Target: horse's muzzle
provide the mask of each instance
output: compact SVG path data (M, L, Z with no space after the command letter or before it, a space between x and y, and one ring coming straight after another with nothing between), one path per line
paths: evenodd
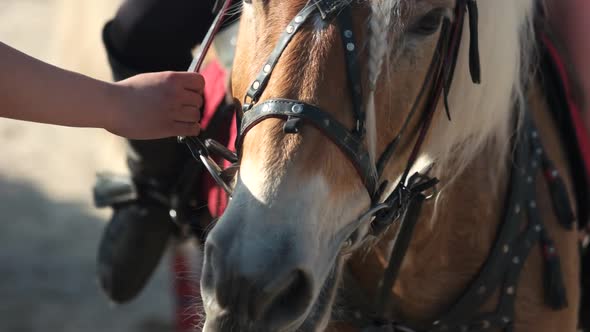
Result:
M298 254L295 243L286 237L280 236L271 242L261 243L262 239L246 239L242 232L225 232L224 227L216 227L207 240L205 248L205 260L202 283L204 300L208 323L207 331L294 331L303 321L314 300L314 281L311 264L306 264L305 255Z

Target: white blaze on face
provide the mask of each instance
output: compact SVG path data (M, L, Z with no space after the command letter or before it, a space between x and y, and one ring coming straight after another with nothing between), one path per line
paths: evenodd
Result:
M333 189L325 175L320 173L309 176L302 176L294 171L289 167L285 170L279 171L264 166L264 162L257 160L245 159L241 166L236 194L232 200L231 205L235 205L244 209L243 215L255 223L278 223L288 228L295 227L314 237L312 242L316 243L321 247L323 241L328 241L337 233L361 215L369 206L369 197L364 189L353 192L340 193ZM258 206L263 205L264 209L249 209L249 203L246 199L256 199ZM352 173L350 181L359 181L357 173Z
M261 203L267 204L270 194L277 185L275 182L279 179L273 179L269 174L268 168L265 168L261 158L245 158L241 163L239 172L240 180L252 196Z

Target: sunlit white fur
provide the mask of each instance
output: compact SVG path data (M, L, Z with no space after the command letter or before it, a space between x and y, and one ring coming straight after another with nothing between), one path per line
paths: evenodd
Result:
M301 228L309 227L311 236L333 236L334 229L339 229L351 223L355 217L361 215L368 203L368 196L365 192L357 193L341 194L336 197L332 196L333 191L323 175L319 174L305 180L298 176L291 174L287 176L268 173L269 167L259 167L256 162L245 161L242 165L240 172L240 181L244 188L235 188L239 191L246 190L249 195L235 195L233 203L246 209L250 202L242 201L243 197L248 197L272 209L281 211L281 223L286 224L292 223ZM266 217L263 215L253 216L254 219ZM255 215L257 211L249 211ZM264 214L269 211L259 211Z
M253 198L264 204L268 204L268 200L272 189L277 186L277 183L273 183L279 179L269 176L268 172L263 171L259 165L254 161L244 161L240 167L241 181L248 189Z
M458 176L487 144L493 145L498 156L495 160L502 161L507 151L511 137L514 103L524 103L522 69L527 68L528 62L527 57L522 56L523 52L533 40L531 23L527 20L523 22L523 17L531 17L534 0L478 0L480 18L479 27L479 37L483 80L481 85L476 85L471 82L468 63L469 29L466 23L455 76L449 99L451 108L452 122L447 121L441 104L431 130L431 137L422 150L436 161L436 170L442 174L444 170L454 170L450 177ZM393 38L382 34L391 34L394 30L395 19L388 21L383 19L384 10L392 16L402 0L376 0L372 2L373 12L370 25L371 31L369 52L373 55L369 65L370 81L379 79L379 83L386 82L388 77L378 77L389 72L387 53L394 51ZM378 115L369 113L382 112L373 108L369 99L367 109L369 118L374 118ZM376 71L372 67L381 63L372 58L376 56L384 58L383 65ZM370 122L374 125L368 128L370 138L376 136L374 122ZM501 165L491 165L490 170L498 169ZM499 16L503 24L497 24Z

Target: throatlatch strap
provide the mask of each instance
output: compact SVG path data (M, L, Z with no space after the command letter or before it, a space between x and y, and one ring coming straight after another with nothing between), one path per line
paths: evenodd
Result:
M420 102L427 93L430 94L429 88L433 87L435 84L431 82L440 75L441 55L445 53L445 44L448 43L451 23L447 18L443 22L441 30L441 36L438 41L436 48L436 52L431 61L425 78L423 81L421 88L415 99L415 101L410 112L406 118L399 132L386 148L380 157L377 164L377 171L380 177L383 175L383 172L388 163L393 157L396 151L400 141L404 136L409 125L419 109Z

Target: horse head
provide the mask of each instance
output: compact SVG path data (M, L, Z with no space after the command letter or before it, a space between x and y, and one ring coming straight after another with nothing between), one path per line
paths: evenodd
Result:
M482 46L481 69L473 53L477 42L476 13L468 13L466 0L325 0L244 0L232 77L233 95L245 97L239 149L240 165L231 202L206 241L202 291L207 318L205 331L322 331L327 326L344 264L352 252L363 246L371 233L374 214L368 211L392 191L405 174L428 170L441 179L459 174L482 146L498 140L498 153L505 153L511 117L511 105L518 94L521 44L520 34L533 1L480 1L479 42ZM453 121L448 120L444 110L446 98ZM472 83L479 80L479 73L484 78L481 86Z

